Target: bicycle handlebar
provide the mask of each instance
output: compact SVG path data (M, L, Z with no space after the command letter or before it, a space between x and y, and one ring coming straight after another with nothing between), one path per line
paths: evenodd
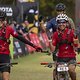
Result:
M43 62L39 64L43 65L53 64L55 63Z
M54 64L56 63L52 62L42 62L39 64L43 65ZM80 62L76 62L76 64L80 64Z
M0 63L0 66L12 65L17 65L18 63L19 62L14 62L12 63Z
M46 53L50 52L47 50L42 50L41 52Z

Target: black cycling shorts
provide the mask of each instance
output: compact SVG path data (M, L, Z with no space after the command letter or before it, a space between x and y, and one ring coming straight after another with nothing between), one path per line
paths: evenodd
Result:
M76 58L75 57L73 58L68 58L70 57L66 58L61 58L57 57L57 62L63 62L73 64L77 63L76 62Z
M6 54L0 54L0 64L3 63L10 63L10 56ZM9 72L10 74L10 66L0 66L0 72Z

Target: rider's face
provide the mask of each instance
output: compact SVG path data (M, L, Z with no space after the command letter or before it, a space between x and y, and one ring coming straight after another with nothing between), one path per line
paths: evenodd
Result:
M59 28L60 30L64 30L66 26L66 22L62 22L64 23L58 23Z
M57 15L65 13L64 11L57 11Z

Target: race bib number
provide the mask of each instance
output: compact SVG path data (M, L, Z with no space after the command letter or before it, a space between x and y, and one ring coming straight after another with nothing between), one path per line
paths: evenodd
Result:
M62 67L57 67L57 71L59 72L64 71L68 71L69 70L68 67L64 67L66 66Z

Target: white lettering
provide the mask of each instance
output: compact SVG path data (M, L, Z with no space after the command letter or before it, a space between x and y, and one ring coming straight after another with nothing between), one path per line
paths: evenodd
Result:
M0 10L6 12L7 17L8 16L12 16L13 15L13 11L11 7L0 7Z

